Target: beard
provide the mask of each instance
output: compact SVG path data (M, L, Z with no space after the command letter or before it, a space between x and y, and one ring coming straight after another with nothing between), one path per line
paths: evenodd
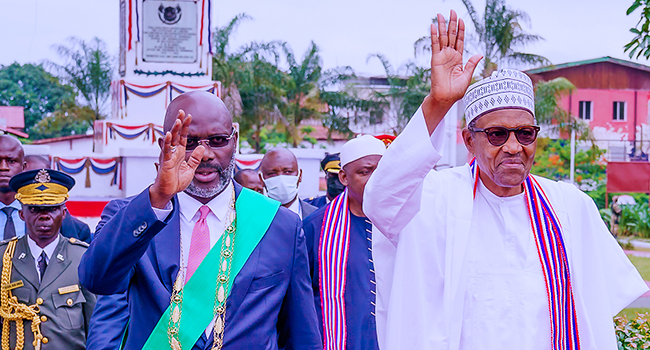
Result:
M219 175L219 183L211 187L204 188L197 186L194 179L185 190L186 193L193 196L201 198L212 198L221 193L229 184L234 173L235 164L234 153L227 168L225 169L219 165L213 165L206 163L201 163L196 170L203 169L214 169Z

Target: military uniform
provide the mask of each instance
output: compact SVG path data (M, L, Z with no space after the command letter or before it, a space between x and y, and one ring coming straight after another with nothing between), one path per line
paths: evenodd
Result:
M40 320L40 331L43 337L41 349L85 349L86 337L90 318L97 298L79 284L77 268L81 257L88 247L86 243L73 238L69 239L59 235L59 242L57 246L40 283L34 259L29 249L26 235L18 239L7 240L0 243L0 256L3 256L10 241L16 241L15 251L12 259L11 286L22 285L9 291L2 290L2 293L9 292L16 297L18 302L29 306L37 304L39 311L38 316ZM31 329L32 324L31 320L24 320L25 349L33 349L34 334ZM11 321L10 346L13 350L16 345L16 324Z
M14 238L0 242L0 256L2 260L0 279L0 318L3 324L1 350L18 349L64 349L68 350L85 349L89 323L97 298L81 286L78 275L78 267L82 256L89 245L75 238L67 238L61 235L60 227L62 211L61 207L68 197L68 191L74 184L74 179L57 171L43 169L24 172L13 177L8 185L17 192L16 197L23 206L23 214L30 223L42 222L41 227L50 227L50 232L33 225L35 233L29 232L19 238Z

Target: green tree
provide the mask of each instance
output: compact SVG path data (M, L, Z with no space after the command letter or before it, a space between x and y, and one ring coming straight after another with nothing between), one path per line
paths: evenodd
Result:
M632 58L637 54L635 58L639 58L642 54L646 59L650 58L650 0L635 0L627 10L626 14L630 15L638 9L641 10L640 18L635 27L630 29L630 32L635 35L632 40L624 46L624 52L629 52L629 57Z
M575 87L570 81L563 77L559 77L549 81L540 81L535 86L535 115L538 123L548 126L550 130L556 131L562 133L569 133L576 130L577 139L588 140L592 140L592 135L589 126L584 122L578 119L569 112L560 106L561 99L575 91Z
M50 138L69 135L80 134L85 134L90 127L91 129L95 116L95 112L89 106L79 106L73 101L64 101L59 109L39 121L32 129L33 133L31 138L35 139Z
M312 41L309 47L301 62L297 61L293 51L287 43L282 43L282 48L289 68L284 88L285 92L286 102L282 109L283 115L282 119L287 136L287 139L295 148L301 140L300 131L300 125L302 121L312 119L320 120L322 116L322 111L325 107L320 97L319 83L322 76L322 60L319 54L319 50L315 43Z
M530 19L526 12L513 9L507 6L505 0L487 0L482 17L475 9L471 0L462 0L472 21L476 35L467 35L467 43L475 42L477 53L483 54L483 69L481 73L481 77L487 77L501 65L505 63L516 64L551 64L548 59L539 55L518 51L520 48L543 39L540 35L526 33L521 24L530 24ZM430 51L430 36L418 39L415 44L415 51ZM470 46L466 43L465 47Z
M32 127L48 114L52 113L60 107L63 102L73 102L75 98L75 93L72 87L61 83L58 78L45 71L42 65L26 64L22 66L16 62L10 65L0 67L0 105L9 106L23 106L25 118L25 129L28 133L32 133Z
M113 71L112 63L113 59L108 53L104 42L98 38L94 38L89 43L78 38L72 37L68 39L69 45L56 45L55 48L60 57L66 61L62 64L50 63L55 70L75 88L88 105L94 112L94 120L103 119L101 112L110 95L110 84L112 79Z

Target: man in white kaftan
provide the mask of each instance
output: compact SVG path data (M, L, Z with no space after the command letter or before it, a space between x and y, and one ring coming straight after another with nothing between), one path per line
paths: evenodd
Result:
M452 10L449 28L445 28L445 19L438 14L438 28L432 27L432 91L405 129L386 152L368 183L364 195L364 211L381 233L373 232L373 253L377 284L377 325L379 345L382 350L497 349L545 350L577 347L553 345L549 292L531 223L526 194L522 186L534 161L535 142L524 143L526 135L514 130L534 121L534 107L517 101L492 103L481 112L470 109L474 103L497 97L492 86L466 99L466 116L471 130L464 129L463 137L468 149L476 156L477 176L469 165L438 171L432 170L440 159L444 134L443 117L452 105L464 95L479 57L473 56L463 69L462 62L464 26ZM570 273L570 286L573 296L580 349L617 349L612 317L647 290L646 285L605 226L593 201L573 185L533 176L544 192L558 219ZM478 129L479 123L486 126L507 128L504 144L497 146L488 139L489 128ZM532 84L529 96L532 102Z

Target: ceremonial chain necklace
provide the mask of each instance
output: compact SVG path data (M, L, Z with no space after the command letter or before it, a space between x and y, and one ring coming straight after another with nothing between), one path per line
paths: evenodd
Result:
M226 227L221 243L219 266L219 274L217 278L215 292L215 298L213 312L214 319L213 336L213 345L212 349L220 350L223 346L223 342L225 326L226 303L227 299L226 291L230 278L234 248L236 228L235 193L233 188L228 214L226 216ZM173 287L170 304L171 309L167 332L170 346L172 350L182 350L179 338L179 333L182 310L183 291L187 268L184 263L183 254L182 234L180 235L181 263L180 269Z

